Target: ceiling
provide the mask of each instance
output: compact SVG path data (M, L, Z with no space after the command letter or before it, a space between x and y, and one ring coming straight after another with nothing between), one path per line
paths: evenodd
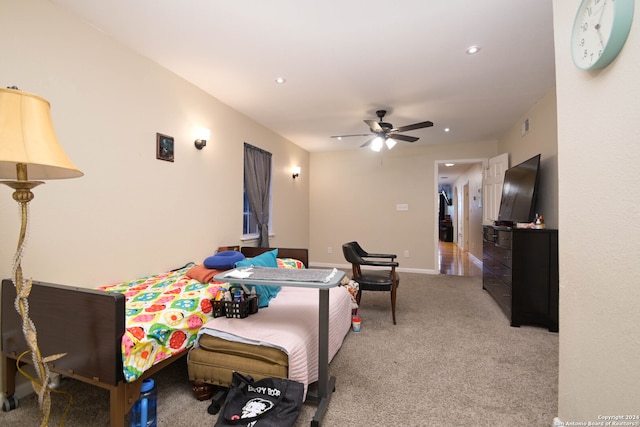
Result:
M464 161L466 162L444 163L438 163L438 184L440 188L447 185L452 186L457 180L461 176L474 166L475 163L479 163L481 162ZM452 166L446 166L447 164Z
M375 110L388 110L385 120L397 127L428 120L435 126L405 133L420 138L414 145L497 140L555 85L552 9L551 0L396 0L341 1L257 0L230 1L216 0L108 0L49 0L125 45L172 71L228 105L309 151L360 149L368 135L336 140L332 135L369 133L363 119L376 119ZM479 53L471 56L464 51L473 44L480 47ZM275 84L276 77L286 78L286 84Z

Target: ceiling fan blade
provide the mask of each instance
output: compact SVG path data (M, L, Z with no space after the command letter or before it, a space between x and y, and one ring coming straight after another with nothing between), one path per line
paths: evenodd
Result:
M362 143L361 147L365 147L370 145L378 136L376 136L378 135L374 136L368 140L363 144Z
M404 132L433 126L433 122L429 121L425 121L423 122L417 123L410 125L404 126L397 128L391 130L390 132Z
M383 129L379 124L379 123L374 120L364 120L364 121L370 128L373 132L381 132L384 130Z
M329 137L332 138L342 138L346 137L363 136L367 136L372 135L369 133L367 134L359 134L341 135L336 135Z
M418 140L419 138L417 137L404 135L394 134L393 135L389 135L389 138L402 141L409 142L414 142Z

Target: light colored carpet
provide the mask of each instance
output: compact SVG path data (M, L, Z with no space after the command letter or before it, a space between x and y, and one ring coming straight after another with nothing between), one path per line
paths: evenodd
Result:
M403 273L401 277L397 306L397 326L392 325L388 293L364 292L361 309L362 332L348 334L342 348L331 363L330 373L338 378L335 390L322 426L510 426L548 427L557 415L558 335L538 327L512 328L503 313L482 287L480 277L438 276ZM208 401L200 402L194 398L187 376L186 363L177 362L154 377L158 385L158 426L213 426L217 417L207 414ZM108 426L108 391L66 379L60 388L73 393L74 403L64 426ZM37 400L32 396L22 400L18 409L0 415L2 426L37 426ZM63 396L55 395L51 426L58 425L65 400ZM315 410L314 405L305 405L295 426L308 426Z

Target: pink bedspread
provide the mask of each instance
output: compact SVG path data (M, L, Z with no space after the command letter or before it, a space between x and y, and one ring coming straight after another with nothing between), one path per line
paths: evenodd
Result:
M201 328L200 332L232 340L272 346L282 349L289 355L289 378L303 383L306 389L309 384L318 380L319 290L315 289L292 287L282 287L277 297L271 300L268 307L261 309L255 314L243 319L226 318L222 317L210 320ZM351 326L352 301L350 293L344 286L338 286L329 290L329 362L335 356Z

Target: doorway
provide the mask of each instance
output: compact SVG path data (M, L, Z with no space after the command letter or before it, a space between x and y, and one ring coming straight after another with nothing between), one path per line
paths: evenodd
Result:
M469 252L477 247L479 238L481 246L481 232L478 238L471 235L481 229L482 215L478 215L478 209L482 209L482 204L478 202L478 189L482 188L483 169L486 159L468 159L464 160L436 161L438 203L436 216L437 220L437 238L434 243L439 274L470 276L482 276L482 264L480 259ZM450 219L453 231L451 239L443 239L443 226L441 194L444 188L451 202L446 211L444 220ZM470 221L478 221L472 225Z
M482 265L471 258L468 252L463 250L454 242L446 242L440 241L438 254L439 262L438 268L440 274L461 276L482 276Z

